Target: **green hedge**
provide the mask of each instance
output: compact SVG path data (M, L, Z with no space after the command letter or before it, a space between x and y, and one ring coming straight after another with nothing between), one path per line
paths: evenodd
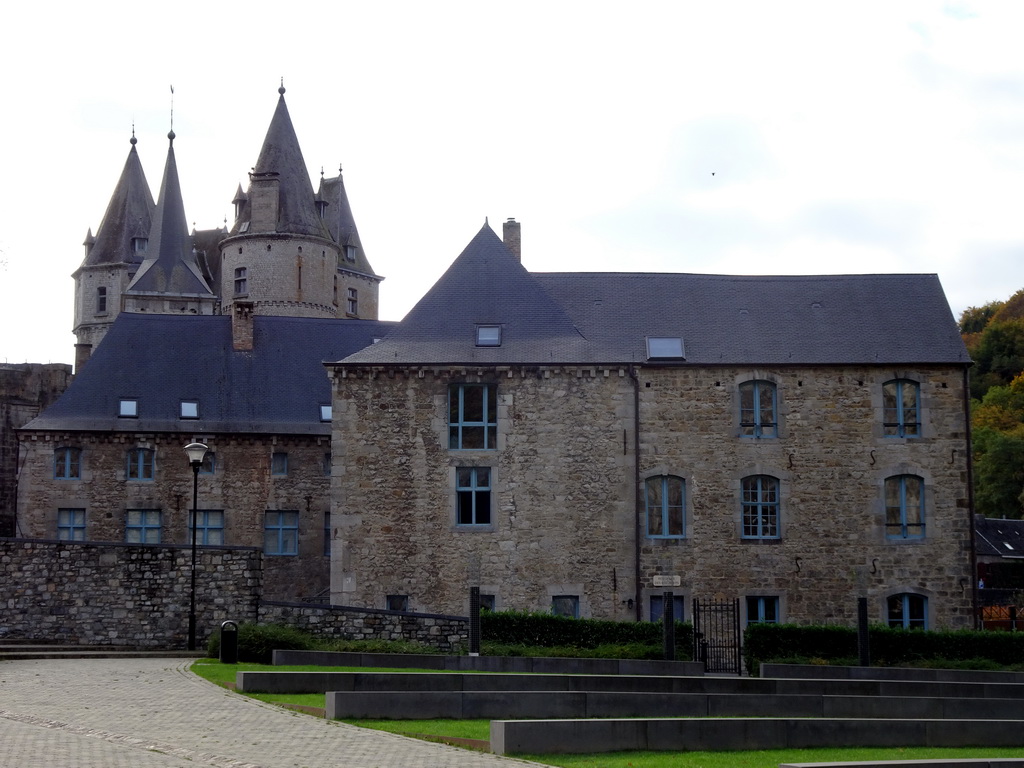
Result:
M883 625L872 625L869 629L870 656L873 666L907 666L941 659L956 662L987 660L1003 667L1024 663L1024 633L961 630L955 631L928 631L891 628ZM834 626L812 626L753 624L746 629L744 637L744 657L748 672L756 675L760 663L776 660L805 660L814 663L847 663L858 658L856 629Z
M663 627L660 622L625 622L585 619L575 619L548 614L507 611L503 612L481 612L481 641L506 646L529 646L592 649L602 646L640 645L662 647ZM692 624L676 621L677 659L689 659L692 651Z
M266 664L272 663L272 651L276 649L283 650L316 650L322 647L316 638L305 632L288 626L272 624L259 625L250 623L243 623L238 626L238 661L243 662ZM212 658L218 658L220 650L220 631L212 634L208 642L207 653Z

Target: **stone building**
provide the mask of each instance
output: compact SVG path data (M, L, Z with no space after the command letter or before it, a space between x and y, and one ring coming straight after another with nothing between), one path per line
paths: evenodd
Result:
M235 192L235 220L230 228L188 232L171 134L158 198L154 204L138 155L136 138L96 235L87 237L85 260L75 274L76 378L64 396L20 431L19 536L51 539L186 544L192 539L189 524L193 477L182 447L197 440L212 449L199 477L200 496L197 535L201 544L263 547L265 598L291 599L323 595L329 583L330 389L322 361L340 359L384 336L392 324L377 321L379 282L362 247L342 178L323 179L313 188L286 105L283 88L246 191Z
M675 613L688 616L690 598L738 599L744 621L855 622L857 598L868 597L871 619L909 627L969 626L972 620L971 516L968 478L967 353L935 275L865 275L774 277L625 273L530 273L519 262L518 223L508 223L504 242L486 225L389 337L328 367L333 381L332 603L464 614L470 586L479 586L485 605L619 620L658 618L666 591L673 592Z

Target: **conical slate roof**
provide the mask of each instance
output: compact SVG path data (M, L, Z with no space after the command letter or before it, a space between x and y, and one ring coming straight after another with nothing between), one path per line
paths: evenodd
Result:
M445 273L390 334L382 341L345 359L343 363L399 363L403 364L454 363L498 364L508 362L531 363L559 362L591 358L596 354L563 309L552 300L536 280L510 252L486 223ZM482 325L501 327L501 344L496 346L477 346L477 328Z
M276 177L278 181L279 207L276 231L286 233L329 238L327 230L317 211L312 185L284 98L284 86L279 89L279 100L268 130L258 159L252 171L252 178ZM250 194L231 234L239 234L241 224L251 219L252 194Z
M174 131L168 134L169 148L157 206L150 229L147 256L127 290L129 294L152 293L168 294L178 296L197 296L212 297L212 293L202 274L196 259L185 215L173 147Z
M360 240L354 217L348 199L341 171L336 178L322 178L318 195L319 200L327 205L324 219L332 239L342 247L339 263L343 268L369 275L375 274L367 258Z
M142 262L142 255L137 253L132 239L148 237L155 206L136 148L137 141L133 135L131 139L131 148L120 176L92 244L81 267L108 264L137 263Z

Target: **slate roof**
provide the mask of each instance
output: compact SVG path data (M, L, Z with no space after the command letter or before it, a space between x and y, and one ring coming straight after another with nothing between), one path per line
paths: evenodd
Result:
M330 434L330 424L320 422L319 405L331 403L330 383L322 362L341 358L385 335L395 323L364 320L346 320L255 316L253 351L233 351L230 316L188 316L121 313L90 359L61 398L23 428L27 430L212 433ZM137 398L139 414L137 419L118 418L119 399ZM199 401L199 420L179 419L181 400Z
M82 267L104 264L141 263L143 257L135 252L133 238L148 238L152 216L156 206L136 149L137 141L133 135L131 139L131 148L114 191L109 202L95 237L89 236L93 243L83 262Z
M142 294L158 293L179 296L199 296L212 297L213 293L204 277L197 261L193 242L188 229L173 148L174 131L169 134L169 147L157 205L152 220L146 257L127 289L127 293Z
M976 553L980 556L988 556L1012 559L1024 559L1024 520L1012 519L1001 519L985 518L978 515L975 519L976 541Z
M361 243L355 221L346 192L342 175L340 174L335 178L321 178L320 188L316 197L327 204L324 220L327 225L331 238L341 246L352 246L354 260L349 261L344 247L338 264L344 269L375 276Z
M386 339L341 361L346 364L610 364L633 363L684 365L971 364L936 274L797 276L742 276L646 273L528 273L486 224L453 264ZM686 360L648 361L646 349L647 336L682 337ZM476 347L475 338L477 324L501 324L503 340L500 347Z
M298 141L284 98L284 86L279 89L279 99L258 158L252 172L253 177L276 176L278 180L279 205L276 231L329 238L329 233L316 208L313 189ZM231 235L241 234L241 225L251 220L251 195L247 195L239 215L231 231Z

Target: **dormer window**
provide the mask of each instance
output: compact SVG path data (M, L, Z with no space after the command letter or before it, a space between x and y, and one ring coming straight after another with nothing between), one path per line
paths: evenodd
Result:
M685 359L683 341L681 337L647 337L647 355L648 359L676 359L680 360Z
M318 214L321 219L325 218L328 203L326 201L318 199L315 202Z
M476 346L496 347L501 345L502 340L501 325L478 325L476 328Z
M356 247L353 245L344 245L344 251L345 259L350 262L355 262L356 258Z
M135 253L140 254L146 252L148 245L148 238L142 237L134 237L132 240L132 246Z

